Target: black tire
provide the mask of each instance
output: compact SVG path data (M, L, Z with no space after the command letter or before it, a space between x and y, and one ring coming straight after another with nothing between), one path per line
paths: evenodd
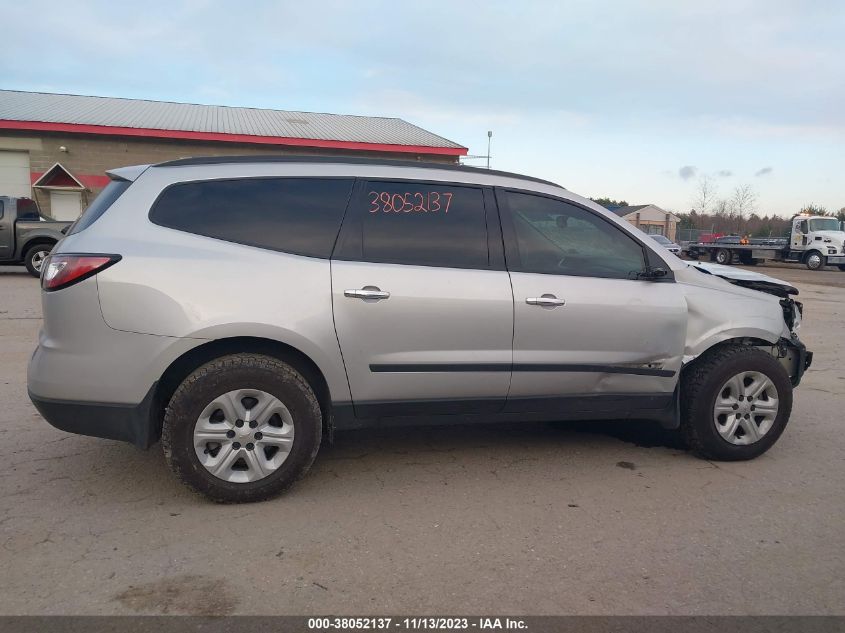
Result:
M805 264L808 269L815 271L824 269L826 262L826 257L820 252L816 250L808 252L805 258ZM818 255L818 264L810 263L814 259L812 255Z
M729 265L732 261L732 254L730 250L724 249L718 249L715 254L715 262L722 265Z
M767 451L778 439L787 425L792 410L792 385L786 370L777 359L770 354L754 347L737 345L721 347L706 353L684 372L681 385L681 430L687 445L691 451L702 458L720 461L737 461L753 459ZM764 374L772 381L778 391L779 409L771 429L755 443L746 445L735 445L724 439L717 431L713 413L719 391L728 379L743 371L756 371Z
M231 503L262 501L280 494L308 472L320 447L322 432L322 418L320 406L313 390L300 373L287 364L273 357L254 354L234 354L219 358L200 367L187 377L177 389L166 408L161 439L166 461L179 479L195 491L216 502ZM262 479L245 483L234 483L215 477L200 462L193 447L193 433L196 422L205 407L215 398L226 392L241 388L262 390L281 400L291 413L295 431L293 445L287 458L273 473Z
M55 243L39 243L28 247L24 255L24 264L31 275L35 277L40 277L40 270L36 262L37 256L49 254L55 245Z
M841 271L845 272L845 265L838 265L838 269Z

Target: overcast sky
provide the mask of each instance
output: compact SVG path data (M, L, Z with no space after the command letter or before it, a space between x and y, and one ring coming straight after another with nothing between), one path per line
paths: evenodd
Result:
M751 184L758 194L758 211L789 214L811 201L833 210L845 207L845 2L838 0L627 1L525 2L369 2L152 1L128 3L109 1L40 2L0 0L0 21L4 26L0 86L5 88L229 105L400 117L469 147L471 154L486 154L487 130L493 130L493 167L549 178L582 195L614 197L685 212L693 203L696 180L703 174L714 176L723 197L739 184Z

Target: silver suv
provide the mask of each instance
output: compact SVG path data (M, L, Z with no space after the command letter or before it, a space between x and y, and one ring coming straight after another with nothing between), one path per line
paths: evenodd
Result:
M56 247L42 272L44 325L28 371L29 394L37 409L55 428L126 441L146 449L160 438L167 461L182 481L216 501L257 501L281 492L308 471L322 442L335 431L383 424L585 419L651 419L682 431L693 451L711 459L738 460L759 456L776 442L791 415L792 391L812 358L796 336L802 313L791 286L758 274L684 263L631 225L556 184L518 175L456 166L368 160L244 157L192 159L113 170L111 183Z

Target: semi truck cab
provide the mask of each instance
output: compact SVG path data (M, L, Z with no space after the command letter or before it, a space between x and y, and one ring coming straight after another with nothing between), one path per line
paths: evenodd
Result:
M807 267L814 270L824 267L829 262L838 265L841 270L845 270L845 264L842 259L845 254L845 233L842 222L833 217L798 215L793 218L790 239L790 250L803 254L801 259L806 263Z

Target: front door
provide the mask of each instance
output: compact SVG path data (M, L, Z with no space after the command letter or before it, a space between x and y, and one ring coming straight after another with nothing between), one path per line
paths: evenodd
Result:
M371 417L501 411L509 386L512 355L513 305L508 273L504 270L498 222L488 232L488 215L493 216L492 192L475 187L434 182L373 181L360 184L347 216L332 262L332 288L335 323L357 417Z
M503 190L496 193L502 205L507 252L514 297L514 369L506 411L536 411L565 406L570 402L597 402L597 398L635 401L638 395L653 403L655 394L667 402L676 385L684 348L687 312L685 298L670 277L663 281L636 280L636 274L645 270L651 251L610 220L593 212L556 198Z

